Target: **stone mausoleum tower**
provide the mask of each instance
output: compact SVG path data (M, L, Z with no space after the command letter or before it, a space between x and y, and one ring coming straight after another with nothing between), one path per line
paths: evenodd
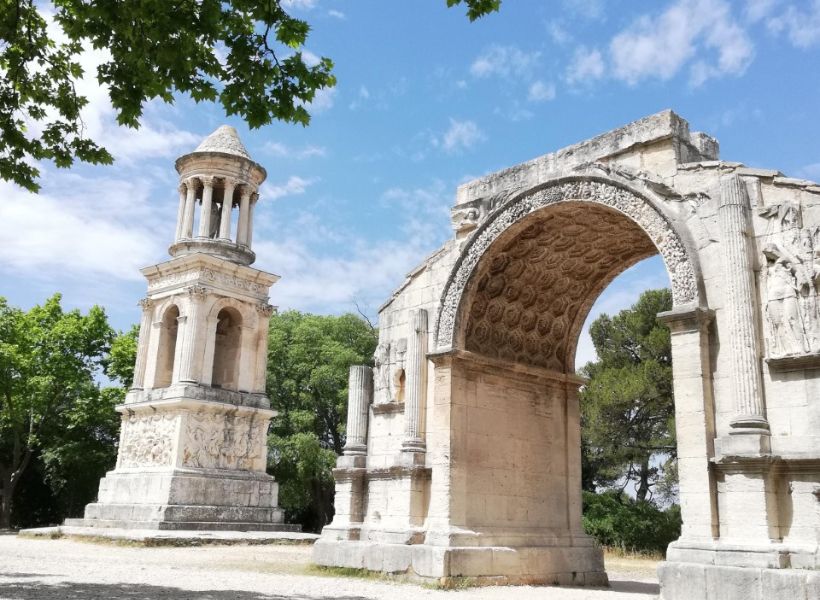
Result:
M118 410L122 415L122 428L116 468L101 480L97 502L87 505L84 519L69 519L67 525L160 529L283 530L277 484L266 472L266 435L273 414L265 393L268 324L273 308L268 302L269 288L279 277L250 267L256 258L251 248L253 211L266 170L252 160L232 127L222 126L204 140L195 151L176 160L180 199L174 243L169 247L170 260L141 270L148 281L148 296L140 302L142 314L133 386Z

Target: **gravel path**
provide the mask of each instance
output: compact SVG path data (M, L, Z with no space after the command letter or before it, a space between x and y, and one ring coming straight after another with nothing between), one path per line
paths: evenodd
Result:
M501 600L513 597L517 600L595 600L649 600L657 595L658 590L652 562L615 560L608 566L612 590L590 590L579 588L536 587L476 588L458 591L439 591L411 584L317 575L310 570L310 546L214 546L190 548L144 548L61 540L24 539L11 535L0 535L0 598L12 600L278 600L353 600L423 598L433 600Z

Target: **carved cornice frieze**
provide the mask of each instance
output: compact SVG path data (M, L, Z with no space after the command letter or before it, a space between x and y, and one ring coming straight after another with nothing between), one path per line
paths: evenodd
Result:
M204 268L170 274L154 278L149 281L148 287L149 291L156 291L160 289L181 286L186 283L203 282L256 295L267 293L267 287L236 275L223 273L212 269Z

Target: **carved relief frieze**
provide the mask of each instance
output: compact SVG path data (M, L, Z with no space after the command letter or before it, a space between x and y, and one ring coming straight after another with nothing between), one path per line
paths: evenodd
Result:
M123 416L121 439L118 457L117 468L155 467L164 466L171 466L174 446L177 417L175 413L135 414Z
M178 273L173 273L152 279L148 285L149 292L193 282L208 282L231 289L247 292L258 296L267 292L267 287L235 275L223 273L212 269L195 269L195 270Z
M183 466L199 468L221 469L254 470L265 466L258 463L265 457L268 419L251 415L238 415L231 413L203 411L195 413L189 413L186 417L182 446L183 450Z
M774 358L820 353L820 306L818 302L818 285L820 281L820 227L803 227L801 209L798 203L786 202L762 209L759 214L769 220L762 250L764 268L765 307L764 311L767 328L766 333L768 356Z

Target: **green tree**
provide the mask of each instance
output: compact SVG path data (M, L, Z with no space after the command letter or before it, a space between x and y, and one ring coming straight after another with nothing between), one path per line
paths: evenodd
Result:
M269 440L271 469L280 484L280 504L286 511L289 519L302 523L307 530L318 530L331 519L334 485L331 471L337 455L341 454L345 440L348 371L351 365L371 363L377 340L376 332L369 324L354 315L324 316L289 311L272 317L270 325L268 359L267 390L272 406L280 413L273 420Z
M277 120L308 125L310 118L307 107L319 90L335 86L332 61L324 56L315 62L302 52L310 29L309 24L286 13L280 0L52 0L48 3L31 0L0 0L0 177L33 191L39 189L36 161L51 160L59 167L70 167L75 160L108 165L113 159L107 150L85 135L80 111L89 102L76 90L76 82L85 75L79 57L85 48L106 49L108 58L97 67L96 81L107 88L120 125L137 128L146 102L156 98L172 104L175 93L187 94L196 101L218 101L229 115L239 115L253 129ZM498 8L501 0L447 0L448 6L466 3L471 21Z
M99 374L113 336L104 311L95 305L85 316L77 310L66 312L61 307L61 296L58 294L27 312L10 306L4 298L0 298L0 528L9 527L14 493L22 475L33 460L42 456L47 474L59 488L58 473L73 462L77 472L83 471L83 459L93 461L94 453L106 454L113 445L110 411L116 396L111 393L101 394L95 376Z
M598 487L609 487L620 481L623 487L634 481L637 500L641 501L651 497L651 490L663 476L664 470L657 466L661 460L674 461L676 456L670 334L668 328L657 320L657 314L672 307L671 291L664 289L644 292L635 305L613 317L602 315L591 324L590 334L599 358L583 367L582 374L589 379L581 394L584 488L593 491Z

